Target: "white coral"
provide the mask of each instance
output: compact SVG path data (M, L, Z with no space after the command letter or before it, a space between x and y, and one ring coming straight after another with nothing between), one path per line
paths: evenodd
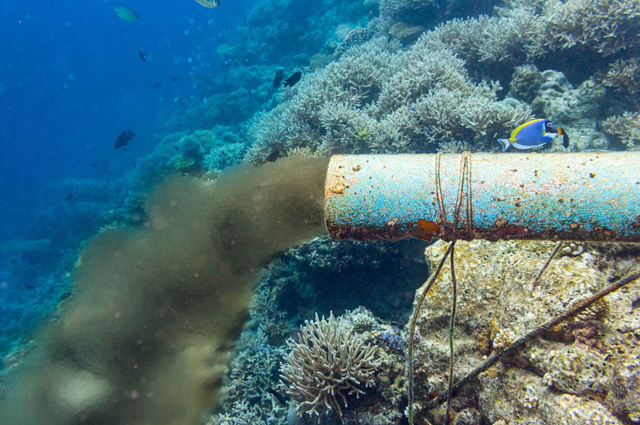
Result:
M332 313L327 321L324 317L320 320L316 314L315 321L307 322L300 328L299 342L289 339L286 344L292 349L284 360L281 376L288 393L297 403L297 412L300 417L305 413L309 415L322 415L334 409L342 421L342 413L341 402L347 408L347 395L354 394L358 397L365 392L358 387L363 385L369 387L374 385L373 375L381 362L376 358L377 347L365 344L357 334L353 334L346 320L341 318L335 319Z

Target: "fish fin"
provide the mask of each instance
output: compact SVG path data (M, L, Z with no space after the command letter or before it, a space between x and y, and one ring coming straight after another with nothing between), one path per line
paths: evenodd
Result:
M515 148L523 150L539 148L545 145L547 142L541 143L543 144L533 145L523 145L517 142L515 142L512 144Z
M509 139L497 139L497 141L501 144L503 148L503 152L505 152L511 144L511 143Z
M567 134L563 129L559 128L559 132L558 134L563 136L563 142L562 144L565 149L568 149L570 144L570 140L568 135Z

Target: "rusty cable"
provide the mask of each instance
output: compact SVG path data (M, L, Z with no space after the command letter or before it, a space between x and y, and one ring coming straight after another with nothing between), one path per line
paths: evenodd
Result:
M559 241L556 245L554 249L547 260L539 272L530 284L529 290L533 292L535 285L549 265L552 260L556 255L560 249L563 245L563 241Z
M413 425L413 401L414 397L413 384L413 350L417 320L417 317L421 306L440 273L448 256L452 253L456 241L450 242L450 244L428 283L419 300L416 306L416 308L412 317L409 347L408 360L408 375L409 379L408 392L408 401L409 423Z

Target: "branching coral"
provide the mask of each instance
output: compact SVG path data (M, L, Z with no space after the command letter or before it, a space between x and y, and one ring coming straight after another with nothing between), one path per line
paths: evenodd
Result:
M441 25L428 35L429 37L444 43L454 52L471 63L480 62L486 63L520 61L538 56L542 53L540 47L540 34L545 27L543 21L528 7L513 9L507 9L505 15L498 17L490 17L483 15L477 18L467 19L455 19Z
M257 162L279 156L286 156L293 148L309 148L317 154L326 155L343 152L391 153L424 151L427 145L454 139L478 142L486 141L529 119L531 114L525 106L506 106L498 103L496 94L500 87L497 83L473 83L461 61L444 43L429 36L423 36L411 49L400 53L398 43L390 43L384 39L377 39L351 49L336 62L317 72L310 74L294 88L284 92L281 105L269 114L254 122L248 134L255 136L255 145L249 150L248 159Z
M640 43L640 36L637 31L640 26L640 3L636 0L564 0L552 0L545 3L544 17L548 24L547 35L548 47L552 49L567 49L579 45L587 46L606 56L611 55L628 48L636 46Z
M287 344L292 350L285 359L281 374L287 388L287 392L298 403L297 412L301 417L304 413L321 416L333 409L342 418L342 404L347 407L347 395L354 394L358 397L365 392L358 387L363 385L369 387L374 385L373 375L381 363L377 358L377 348L364 343L357 334L353 334L347 321L341 318L335 319L332 313L328 321L323 317L321 321L317 315L314 321L306 321L299 331L300 343L290 339Z
M581 45L605 57L640 45L640 2L617 0L598 1L594 0L511 0L503 7L496 8L497 16L481 16L469 19L453 19L438 27L428 35L447 44L454 52L470 62L499 63L512 62L520 65L526 60L531 60L553 51L564 51Z
M606 119L603 124L603 130L607 133L615 136L619 138L621 142L625 144L628 148L635 149L640 141L640 112L626 112L621 116L613 116Z
M635 57L627 60L619 60L610 65L609 69L604 77L603 82L605 86L613 88L618 91L627 92L634 95L640 92L640 67L639 58Z

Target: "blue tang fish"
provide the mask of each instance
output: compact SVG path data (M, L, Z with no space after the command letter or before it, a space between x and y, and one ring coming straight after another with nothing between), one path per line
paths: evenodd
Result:
M530 149L540 147L552 141L557 135L563 135L563 146L568 149L569 143L569 137L563 130L552 122L546 119L536 119L523 124L516 128L512 133L509 139L497 139L503 148L503 152L507 150L509 146L513 146L518 149Z

